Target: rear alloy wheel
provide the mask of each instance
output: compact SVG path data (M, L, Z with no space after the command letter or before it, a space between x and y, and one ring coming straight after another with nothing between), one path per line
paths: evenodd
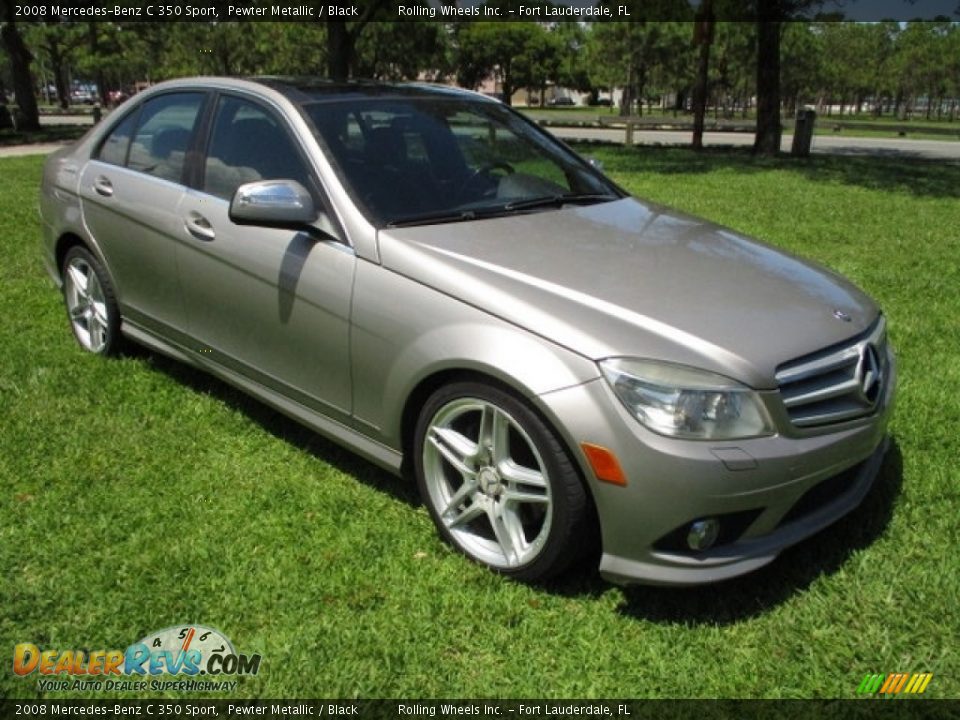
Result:
M443 537L469 557L499 572L530 581L543 580L560 572L579 556L578 548L587 545L583 536L587 531L588 500L580 478L556 437L533 411L505 391L485 384L469 382L450 385L435 392L423 408L416 433L415 460L420 493Z
M118 351L120 340L119 326L120 318L111 284L101 265L89 251L77 245L66 253L62 267L63 291L67 314L75 337L84 349L95 354L112 355Z

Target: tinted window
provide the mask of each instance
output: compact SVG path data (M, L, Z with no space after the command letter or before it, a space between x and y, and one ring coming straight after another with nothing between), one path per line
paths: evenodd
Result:
M137 111L135 110L123 119L109 134L99 149L98 157L101 161L121 166L125 164L127 152L137 117Z
M293 179L309 188L308 172L288 133L275 117L257 104L231 96L223 96L219 101L204 171L204 190L210 194L229 199L241 184L260 180L281 179Z
M186 154L199 113L203 98L202 93L180 93L166 95L147 101L141 113L138 128L131 146L127 166L132 169L175 182L180 182Z
M304 106L344 183L375 223L408 222L424 217L510 212L521 203L518 210L527 212L535 200L546 209L557 196L582 196L580 202L600 202L618 198L620 193L571 152L500 104L456 99L426 99L385 98L309 103Z

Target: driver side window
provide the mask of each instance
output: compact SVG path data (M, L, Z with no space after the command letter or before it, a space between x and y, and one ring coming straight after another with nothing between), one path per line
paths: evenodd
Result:
M274 116L255 103L232 96L222 96L219 100L205 164L203 188L205 192L229 200L240 185L250 182L275 179L293 179L309 189L309 173L289 134Z

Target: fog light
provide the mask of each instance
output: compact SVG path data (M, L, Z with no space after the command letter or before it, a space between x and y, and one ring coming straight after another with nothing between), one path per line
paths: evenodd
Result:
M706 518L708 519L698 520L691 524L689 532L687 536L687 544L692 550L701 551L709 549L715 542L719 534L719 521L715 518Z

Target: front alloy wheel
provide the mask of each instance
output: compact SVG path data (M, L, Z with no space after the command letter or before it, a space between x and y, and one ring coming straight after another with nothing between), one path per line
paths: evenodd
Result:
M421 495L442 535L471 558L500 572L526 580L540 580L560 572L576 555L576 535L584 533L587 501L581 481L555 436L530 409L500 389L477 383L461 383L440 389L427 403L418 424L416 462Z

